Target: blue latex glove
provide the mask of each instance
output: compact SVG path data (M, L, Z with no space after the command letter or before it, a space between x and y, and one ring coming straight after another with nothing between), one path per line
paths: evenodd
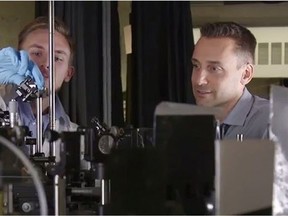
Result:
M39 69L37 65L31 60L30 60L27 52L23 50L18 51L10 47L8 47L0 50L0 83L3 84L14 84L19 85L23 81L29 76L33 79L39 90L44 88L44 78Z

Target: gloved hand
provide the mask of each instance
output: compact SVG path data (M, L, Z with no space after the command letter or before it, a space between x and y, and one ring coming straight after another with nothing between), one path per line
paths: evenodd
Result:
M23 81L29 76L33 79L38 88L42 90L44 87L44 78L39 69L37 65L31 60L30 60L27 52L23 50L18 51L10 47L8 47L0 50L0 84L14 84L19 85Z

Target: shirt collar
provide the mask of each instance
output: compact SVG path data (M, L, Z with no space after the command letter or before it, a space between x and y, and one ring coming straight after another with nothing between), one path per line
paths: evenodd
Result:
M18 102L19 112L22 117L22 121L23 119L25 123L28 123L35 122L36 119L34 115L31 107L29 103L30 102L23 102L19 96L17 99ZM65 126L69 125L69 120L58 96L56 94L55 96L55 119L61 121L61 123L65 125ZM47 118L48 120L49 115L47 114L42 116L44 117L42 118Z
M245 87L242 95L239 100L231 111L225 119L223 123L230 125L232 125L243 126L247 116L253 104L253 99L254 101L252 94L248 91L249 90Z

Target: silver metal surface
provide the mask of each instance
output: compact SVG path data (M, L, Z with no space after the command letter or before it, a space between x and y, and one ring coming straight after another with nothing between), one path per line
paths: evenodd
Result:
M7 204L7 214L13 214L13 208L14 210L13 203L13 184L8 184L6 189L8 190L6 190L7 194L7 200L6 198Z
M0 212L6 215L8 214L12 214L13 212L13 185L11 184L5 184L7 185L3 185L3 210Z
M67 199L66 194L66 180L65 176L63 179L63 177L59 177L58 182L59 194L58 198L59 196L59 214L62 215L67 215L66 210L66 197Z
M82 188L76 187L72 188L71 189L71 194L75 195L88 196L90 197L95 196L100 196L100 187L84 187Z
M59 215L59 175L55 175L54 180L54 199L55 213L54 211L55 215L54 213L55 216Z
M242 134L237 134L236 139L238 141L243 141L244 135Z
M272 86L270 92L270 99L271 109L270 118L271 122L270 135L271 139L275 142L275 152L274 173L273 196L273 215L287 215L288 213L288 157L288 132L288 114L288 90L286 87L276 86Z
M51 130L55 130L55 118L56 120L55 113L55 68L54 61L55 57L54 48L54 26L55 22L54 17L54 1L49 0L49 100L50 128ZM55 210L54 215L59 215L59 176L55 174L54 181L54 206ZM52 152L52 156L56 157L56 144L54 140L50 149ZM50 154L51 156L51 151Z
M104 180L106 179L101 179L101 205L105 205L109 203L110 201L110 180L108 179Z
M270 140L253 139L255 140L244 139L240 144L239 141L233 139L215 140L215 195L216 199L215 201L216 215L240 215L268 208L272 206L273 181L274 159L274 148L275 144Z
M49 100L50 128L51 130L55 130L55 68L54 61L55 57L54 48L54 1L49 0L49 5L49 79ZM56 146L55 142L52 142L52 156L56 156Z
M41 97L37 97L36 101L37 107L37 114L36 118L37 128L36 147L36 151L37 153L41 153L43 152L42 139L43 135L42 124L42 97L40 96Z
M15 127L13 126L18 126L18 103L15 99L11 99L13 100L10 100L8 105L9 109L10 117L9 115L10 119L10 127L13 128Z

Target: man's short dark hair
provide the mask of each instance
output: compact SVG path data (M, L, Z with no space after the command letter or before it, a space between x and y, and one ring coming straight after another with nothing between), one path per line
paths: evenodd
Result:
M236 47L236 51L240 51L239 53L244 55L250 58L252 62L249 63L254 63L255 59L254 58L256 45L257 43L255 36L246 28L234 22L216 22L214 23L208 23L201 27L200 31L201 35L201 37L214 38L230 38L235 41Z

